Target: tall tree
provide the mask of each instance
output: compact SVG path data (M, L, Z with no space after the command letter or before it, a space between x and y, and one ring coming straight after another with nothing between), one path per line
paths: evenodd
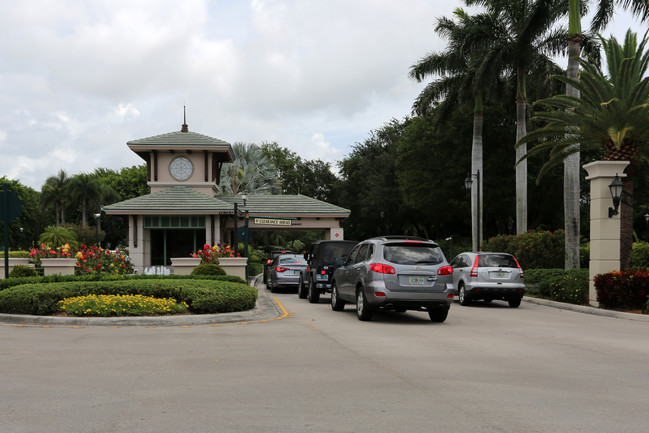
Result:
M234 143L232 147L235 158L233 163L224 164L222 168L219 188L221 194L231 194L235 195L244 193L253 194L276 194L280 191L275 167L270 162L263 154L261 148L254 144Z
M69 179L65 171L61 169L56 176L51 176L47 178L41 190L41 198L44 206L53 206L55 211L56 219L56 226L60 226L61 224L65 224L65 208L69 201L68 188Z
M550 151L548 160L539 173L539 179L554 165L561 164L567 156L578 151L600 151L606 160L626 160L630 162L624 182L625 203L621 209L621 248L620 255L622 269L629 267L633 237L633 178L639 163L641 153L649 154L649 77L645 76L649 66L649 52L645 52L647 36L638 44L636 35L628 30L623 46L614 38L600 39L606 56L607 76L599 65L580 58L579 63L582 69L579 81L561 75L555 78L576 88L580 93L581 98L571 95L559 95L537 102L555 109L537 113L536 119L547 124L522 138L518 146L540 140L526 155L530 156L541 152Z
M527 133L527 85L528 75L532 72L549 74L557 68L551 57L561 53L565 48L565 31L555 27L555 23L568 13L568 6L564 0L465 0L468 6L479 5L484 7L490 16L496 18L491 23L492 32L488 47L485 51L480 69L499 72L516 76L517 141ZM527 162L524 160L516 165L516 229L518 235L527 231ZM516 161L520 161L527 151L523 144L516 147Z
M439 17L435 31L449 40L446 51L439 53L431 53L410 67L410 77L420 82L431 76L439 76L424 88L413 104L413 112L421 116L426 114L430 108L437 104L435 123L441 125L459 104L470 100L474 103L472 146L471 151L471 176L480 177L471 190L472 228L473 250L477 250L483 239L483 188L484 182L483 149L484 98L489 88L494 88L499 79L498 75L487 75L484 71L478 71L479 60L489 41L488 37L492 30L489 24L490 19L483 14L471 16L459 7L454 13L458 21Z
M579 268L580 200L580 152L575 152L564 159L564 215L565 237L565 269ZM568 58L567 77L573 80L578 80L579 75L579 64L578 59L581 53L584 36L581 32L581 17L585 11L580 0L569 0L569 23L567 40L568 44ZM612 16L615 3L619 4L625 9L630 9L634 15L639 16L644 21L649 14L649 3L645 0L604 0L598 2L597 10L592 20L591 31L596 32L602 29L608 22ZM579 98L579 92L574 86L566 84L566 94Z
M76 175L70 179L68 191L74 202L79 204L82 208L81 219L81 228L88 228L88 218L89 204L93 202L99 194L100 190L100 185L95 175L83 173Z

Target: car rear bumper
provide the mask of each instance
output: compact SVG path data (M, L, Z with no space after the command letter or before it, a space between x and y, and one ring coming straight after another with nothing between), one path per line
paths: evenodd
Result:
M383 285L372 285L370 293L366 293L367 300L372 307L384 308L428 309L447 308L451 305L454 299L454 289L452 283L446 283L443 290L436 289L426 292L417 291L417 292L392 292L385 289Z
M471 287L467 287L466 291L469 296L473 298L481 297L500 298L523 297L525 293L525 286L520 284L481 284Z

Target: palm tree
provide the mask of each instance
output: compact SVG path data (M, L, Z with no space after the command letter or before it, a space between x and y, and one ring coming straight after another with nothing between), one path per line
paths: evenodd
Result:
M84 228L88 227L88 206L95 198L99 196L100 189L100 185L96 177L92 175L84 173L81 173L70 179L69 186L69 193L73 201L80 204L82 208L82 214L81 227Z
M516 77L517 142L527 133L527 79L530 72L545 73L549 75L556 67L550 57L561 53L565 48L565 31L559 28L554 28L555 23L568 13L568 6L563 0L465 0L468 6L482 5L490 15L497 18L491 23L492 29L491 40L483 55L483 60L480 68L492 74L496 71ZM527 165L525 159L516 165L516 226L517 235L527 232ZM516 147L516 161L520 161L527 151L523 144Z
M441 76L437 80L430 82L418 96L413 105L413 113L425 116L431 107L436 106L435 115L435 123L440 124L448 118L453 109L463 102L472 101L474 105L473 132L471 158L471 173L480 175L480 191L476 188L472 188L472 227L473 251L478 250L483 238L482 223L483 203L478 203L478 197L483 197L482 189L483 165L483 147L484 97L491 84L498 81L498 76L479 75L477 67L481 49L486 36L491 31L490 27L484 25L484 21L489 21L483 15L471 16L459 7L454 13L459 22L444 18L439 18L435 31L450 40L446 51L439 53L430 53L411 66L409 76L419 82L430 76Z
M221 194L230 194L235 195L243 193L256 194L274 194L279 193L280 189L275 168L271 162L264 156L260 147L254 144L234 143L232 148L235 159L233 163L224 164L221 173L219 188Z
M57 175L48 177L45 182L42 188L42 194L41 199L44 206L54 206L56 217L56 225L57 227L65 223L65 207L68 203L68 198L67 187L70 179L62 168Z
M579 244L580 224L579 201L580 186L580 152L575 152L564 159L564 213L565 235L565 269L579 268ZM581 32L581 16L584 12L580 0L568 0L569 6L568 49L568 58L567 77L573 80L578 80L579 68L578 59L580 55L584 38ZM625 9L631 9L634 15L640 16L642 20L646 19L649 13L649 3L644 0L625 0L619 1L605 0L598 2L597 11L592 21L591 30L596 32L602 29L608 22L613 14L615 2L619 4ZM579 92L574 86L566 84L566 94L579 98Z
M649 77L645 77L649 64L649 52L645 52L647 36L638 44L636 34L628 30L623 46L613 37L606 39L600 38L606 58L609 75L605 75L599 65L581 58L577 59L582 69L579 80L561 76L555 78L576 88L580 92L581 98L571 95L559 95L537 102L555 109L537 113L535 119L548 124L524 136L517 146L540 140L524 157L550 150L549 159L539 172L539 179L552 167L562 163L566 157L579 151L600 151L606 160L628 160L627 177L623 179L625 202L621 209L621 247L620 256L622 269L626 269L630 264L632 241L632 211L633 175L638 165L641 152L649 152Z

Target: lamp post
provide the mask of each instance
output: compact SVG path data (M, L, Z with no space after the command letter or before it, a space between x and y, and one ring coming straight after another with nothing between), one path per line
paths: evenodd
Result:
M100 213L95 213L94 215L95 221L96 241L96 245L100 247L99 240L99 223L101 215Z
M473 185L473 177L475 177L477 182L476 183L477 190L476 191L476 220L475 227L472 227L472 232L474 228L476 230L473 234L473 242L475 251L480 251L481 235L481 231L480 192L480 170L477 170L477 173L469 173L464 181L466 190L471 192Z

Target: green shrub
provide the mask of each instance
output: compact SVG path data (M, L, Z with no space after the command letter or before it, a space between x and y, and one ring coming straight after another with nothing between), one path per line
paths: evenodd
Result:
M508 235L499 235L484 242L481 250L488 251L507 252L515 256L523 269L558 268L564 266L564 230L558 230L554 232L544 231L531 231L518 236Z
M555 276L550 279L549 288L550 298L555 301L574 304L583 305L588 302L588 297L589 281L588 270L584 269L577 269L568 271L561 275Z
M140 295L158 298L172 298L179 302L186 302L193 313L220 313L246 310L255 307L257 292L254 288L242 283L207 279L145 279L124 278L115 280L93 281L65 281L41 284L37 283L25 284L11 287L0 292L0 313L48 315L58 311L58 302L64 299L77 296L100 295Z
M192 270L191 275L226 275L226 272L219 266L215 264L206 262L198 265Z
M248 268L248 272L249 276L255 276L263 273L263 263L258 262L254 262L250 263L249 261Z
M543 298L557 300L561 302L569 302L561 299L576 299L572 296L565 297L559 293L562 293L567 290L567 293L572 293L576 291L586 296L588 289L589 276L588 269L575 269L567 271L563 269L555 268L550 269L536 269L524 270L524 279L530 294L535 294ZM585 297L583 301L578 303L586 303Z
M39 238L39 243L48 245L51 248L57 248L62 246L68 242L73 247L77 239L77 234L71 228L60 226L48 226Z
M633 244L631 264L631 268L644 269L649 269L649 243L645 242L635 242Z
M8 253L8 257L11 258L30 258L30 254L29 251L24 251L20 250L22 251L9 251ZM4 258L4 250L0 250L0 258Z
M33 267L31 267L22 265L18 265L13 267L12 271L9 273L9 277L12 278L35 277L39 275Z
M130 280L169 279L173 280L184 279L205 279L219 281L232 282L246 284L244 280L237 276L229 275L219 275L215 276L207 275L147 275L143 274L131 275L120 275L93 273L92 274L74 275L58 275L42 276L37 279L33 278L18 278L0 279L0 290L19 285L31 283L49 283L62 282L85 281L111 281Z
M649 271L628 270L626 271L619 271L596 275L594 280L597 296L597 300L602 307L607 309L624 310L644 310L647 304L649 291Z

